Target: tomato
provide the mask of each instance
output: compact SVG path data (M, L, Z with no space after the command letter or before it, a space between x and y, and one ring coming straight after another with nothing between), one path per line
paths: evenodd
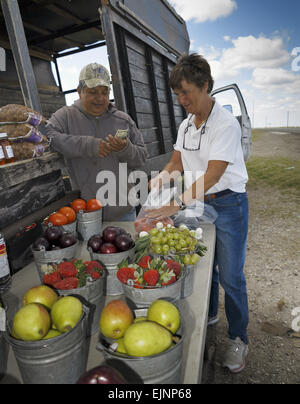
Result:
M49 216L49 222L50 222L55 226L59 226L68 224L68 220L66 216L64 214L57 212L53 213Z
M71 207L76 211L74 212L79 212L81 210L85 211L86 209L86 201L82 199L78 198L80 199L77 199L72 202L71 203Z
M103 207L102 206L99 200L95 199L89 199L86 204L86 210L89 211L94 211L99 210Z
M59 213L61 213L65 215L67 217L68 223L73 223L76 219L76 213L74 209L70 207L66 206L63 207L59 209Z

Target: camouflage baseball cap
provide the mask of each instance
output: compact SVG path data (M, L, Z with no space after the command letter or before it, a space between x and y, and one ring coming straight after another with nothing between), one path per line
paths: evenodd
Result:
M110 75L107 69L103 66L99 64L95 63L91 63L83 68L80 73L79 80L81 82L89 88L93 88L99 86L104 86L110 88Z

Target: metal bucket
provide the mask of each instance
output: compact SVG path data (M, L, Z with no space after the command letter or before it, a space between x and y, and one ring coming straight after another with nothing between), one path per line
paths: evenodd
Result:
M80 239L83 240L89 240L90 237L101 232L102 228L102 209L99 210L90 212L79 211L77 214L77 231Z
M5 338L5 333L1 331L1 326L0 328L0 380L2 379L6 372L7 368L9 346ZM1 323L3 319L4 324L3 325L5 324L5 314L4 309L5 311L5 305L4 308L0 308L1 313L0 314L1 319L0 321Z
M57 337L47 340L36 341L30 342L17 340L11 337L7 331L5 337L13 350L24 384L76 384L79 378L86 370L88 354L88 345L86 341L88 309L84 307L84 312L82 318L72 330Z
M194 281L195 275L196 265L189 265L184 267L185 276L182 282L181 293L181 299L186 298L193 294Z
M96 260L100 262L107 271L106 285L105 290L105 296L115 296L123 294L123 290L121 282L118 279L116 275L118 270L117 265L123 260L127 258L133 258L135 254L135 246L131 249L123 252L111 254L101 254L95 253L89 248L91 260Z
M58 294L62 296L73 295L71 296L78 297L82 302L82 297L84 300L84 304L89 308L88 331L88 336L95 334L99 329L99 321L101 313L105 305L105 300L104 291L106 274L104 270L101 278L89 283L85 286L80 288L69 290L57 290Z
M79 240L73 246L58 250L48 251L35 251L33 248L32 251L34 258L35 264L39 274L41 282L43 282L44 275L48 270L48 265L52 263L59 263L64 260L72 260L76 255L77 249L79 245Z
M185 276L185 271L177 281L172 284L160 287L146 287L142 289L136 288L133 286L127 285L118 280L122 287L123 292L130 307L143 308L148 308L151 304L153 302L159 299L166 299L175 304L180 300L181 296L182 286Z
M182 368L183 356L184 332L184 327L182 323L178 333L181 337L178 343L174 346L163 352L157 355L146 357L131 357L127 355L115 352L113 352L107 347L109 344L101 334L100 336L100 340L96 348L103 352L105 360L117 359L123 362L140 376L145 384L182 384L183 380ZM147 309L135 310L136 317L147 316Z

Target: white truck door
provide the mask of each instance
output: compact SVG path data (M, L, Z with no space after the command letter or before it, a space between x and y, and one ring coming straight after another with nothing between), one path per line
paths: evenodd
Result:
M242 131L242 138L241 142L245 161L249 159L251 152L252 141L251 128L251 124L250 120L244 100L240 90L237 84L232 84L215 90L210 94L216 98L219 103L225 108L235 115L240 124ZM224 95L224 92L233 92L229 90L233 90L235 99L229 98L227 97L228 93ZM222 94L221 100L218 99L220 98L215 96L218 94ZM228 100L231 100L229 105Z

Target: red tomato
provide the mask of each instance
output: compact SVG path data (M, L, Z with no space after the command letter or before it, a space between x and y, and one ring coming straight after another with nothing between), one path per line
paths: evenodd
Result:
M77 199L72 202L71 203L71 207L76 211L74 212L79 212L81 210L86 210L86 201L82 199L79 198Z
M102 206L99 200L95 199L89 199L86 204L86 210L89 211L94 211L99 210L103 207Z
M53 213L49 216L49 222L50 222L55 226L59 226L68 224L68 220L66 216L61 213L58 212L56 213L57 212Z
M76 219L76 213L74 209L70 207L66 206L63 207L59 209L59 213L61 213L65 215L67 217L68 223L73 223Z

